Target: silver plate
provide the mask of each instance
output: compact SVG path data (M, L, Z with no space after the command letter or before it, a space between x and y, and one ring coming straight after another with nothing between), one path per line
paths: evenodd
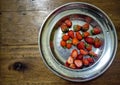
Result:
M39 32L39 36L38 41L40 52L41 55L43 60L49 69L55 73L57 75L67 80L77 82L82 82L86 81L91 80L99 76L106 71L111 64L115 56L117 47L117 37L115 28L112 22L108 16L101 10L95 6L87 3L79 2L73 2L61 6L55 9L45 20ZM102 29L102 33L98 35L91 37L98 37L103 41L103 45L99 48L93 48L93 51L98 54L98 58L94 59L95 61L96 62L92 65L86 68L80 69L71 69L64 66L64 64L70 53L75 47L73 45L72 48L70 50L66 49L64 49L60 46L60 42L62 34L61 30L60 29L60 25L66 18L70 18L73 24L78 24L78 23L82 25L85 23L85 17L89 17L92 18L92 22L90 24L90 29L91 29L96 26L97 26ZM71 28L72 30L72 27Z

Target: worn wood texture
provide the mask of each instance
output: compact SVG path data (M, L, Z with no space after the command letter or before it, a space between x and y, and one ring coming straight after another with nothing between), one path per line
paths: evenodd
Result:
M120 13L119 8L120 10L120 5L119 7L120 1L118 0L58 0L60 1L54 0L0 0L0 85L119 85L120 83L119 78L120 80L120 67L119 69L120 63L120 40ZM57 7L64 4L69 2L73 2L74 1L82 1L90 3L95 5L103 10L110 17L114 24L115 25L118 37L118 50L115 58L110 68L102 75L96 79L93 80L85 83L75 83L64 80L60 78L54 74L49 70L47 68L40 57L39 52L37 41L38 37L38 32L41 26L41 25L48 14ZM20 62L24 64L25 68L21 71L17 71L13 69L13 64L16 62Z

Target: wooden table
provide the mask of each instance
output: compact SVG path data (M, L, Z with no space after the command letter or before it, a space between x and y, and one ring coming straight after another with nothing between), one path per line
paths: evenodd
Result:
M119 85L120 83L120 43L120 0L0 0L0 85ZM118 48L116 56L110 68L102 75L96 79L93 80L85 83L75 83L64 80L60 78L54 74L49 70L46 67L42 60L41 60L38 48L38 42L37 44L38 38L38 32L41 25L48 14L57 7L64 4L73 1L82 1L90 3L95 5L100 8L105 12L106 12L113 22L116 28L117 33L118 37Z

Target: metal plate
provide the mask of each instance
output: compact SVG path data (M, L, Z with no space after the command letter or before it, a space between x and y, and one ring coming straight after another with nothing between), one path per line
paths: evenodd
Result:
M107 69L111 64L113 60L116 53L117 45L117 38L115 28L113 24L107 15L101 10L95 6L92 5L87 3L77 2L73 2L61 6L54 10L46 19L41 27L40 31L39 32L39 36L38 41L40 52L41 55L43 60L49 69L55 73L57 75L67 80L72 81L78 82L82 82L86 81L91 80L97 77L107 70ZM98 35L91 37L98 37L103 41L103 45L99 48L93 48L93 50L98 56L98 58L94 58L95 62L94 64L86 68L80 69L71 69L64 66L64 64L70 53L75 47L73 45L71 49L64 49L60 46L60 42L62 34L60 27L61 22L68 18L72 21L73 24L78 24L83 25L85 22L85 18L88 17L92 18L92 22L90 24L90 28L88 31L94 27L97 26L102 29L102 33ZM72 28L73 27L69 28L72 29Z

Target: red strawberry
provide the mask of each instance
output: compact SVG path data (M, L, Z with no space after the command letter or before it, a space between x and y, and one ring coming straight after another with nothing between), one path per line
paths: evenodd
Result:
M69 30L69 29L65 23L62 23L61 27L61 31L64 33L68 32Z
M82 26L82 31L84 31L84 32L88 30L89 29L89 25L90 24L86 23Z
M73 26L72 25L72 23L68 18L66 21L65 19L65 24L69 27Z
M66 48L70 49L72 46L72 44L71 43L67 43Z
M93 35L100 34L101 30L97 27L95 29L94 27L92 31L91 29L91 32Z
M85 40L88 44L93 44L94 42L94 38L90 37L86 37Z
M83 32L82 35L82 37L86 38L87 37L91 34L88 32Z
M69 36L65 34L62 36L62 38L65 42L66 41L69 39Z
M72 57L75 59L78 55L78 51L75 49L73 49L71 54L71 58Z
M97 57L97 54L95 52L91 51L90 50L88 54L93 57Z
M62 47L66 47L66 42L62 40L61 39L60 44Z
M76 32L76 37L78 40L82 40L82 36L80 32Z
M83 55L79 54L78 55L76 59L81 60L83 59Z
M72 40L72 44L75 45L76 45L80 42L79 41L77 38L73 38Z
M77 44L77 48L80 50L81 49L85 49L85 43L82 41L81 41Z
M80 31L81 27L80 25L75 25L74 24L73 29L75 32Z
M91 51L92 49L92 45L88 44L85 44L85 47L87 51Z
M102 44L102 41L98 38L96 37L94 40L94 46L95 48L99 48Z
M86 50L80 49L80 54L85 55L89 54L88 53Z
M88 23L90 23L92 20L92 18L90 17L85 17L85 21Z
M75 69L76 67L77 66L73 63L69 65L70 68Z
M80 60L74 60L74 62L77 68L81 68L83 66L83 62Z
M89 66L90 63L89 62L85 57L83 60L84 67L85 66Z
M68 36L73 39L74 37L74 33L71 29L69 32L68 30Z
M91 63L95 62L94 61L93 58L90 57L86 59Z
M73 64L74 60L73 57L69 56L68 60L67 58L67 63L69 64Z

